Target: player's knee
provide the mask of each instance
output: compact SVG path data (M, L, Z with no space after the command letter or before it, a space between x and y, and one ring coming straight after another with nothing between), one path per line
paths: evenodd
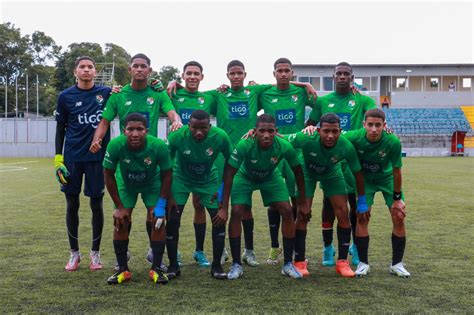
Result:
M249 220L253 219L253 215L251 211L252 210L245 210L244 212L243 210L242 216L242 220Z
M293 220L293 214L291 206L289 205L290 204L280 205L279 209L280 215L281 213L282 220Z

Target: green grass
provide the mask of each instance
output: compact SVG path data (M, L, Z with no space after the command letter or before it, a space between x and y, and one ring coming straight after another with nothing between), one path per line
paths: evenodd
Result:
M219 281L211 278L208 270L195 266L191 256L194 246L194 234L192 224L192 209L186 208L181 229L180 247L185 263L181 277L166 286L156 287L148 279L148 265L145 261L147 246L144 207L140 204L134 212L134 223L130 241L132 281L123 285L111 286L106 284L115 259L112 247L112 206L109 196L105 197L105 224L102 245L102 256L105 267L102 271L92 272L88 270L88 250L91 238L90 213L87 198L81 198L80 244L84 259L78 271L69 274L63 270L68 257L68 245L65 226L65 200L54 179L51 159L0 159L0 263L1 313L143 313L147 312L172 313L329 313L337 312L392 313L474 313L474 285L472 267L474 260L474 247L472 243L474 232L474 158L405 158L404 163L404 190L407 202L407 247L404 260L413 276L409 279L401 279L389 275L391 222L381 197L377 197L372 216L370 256L372 271L369 277L361 279L344 279L336 275L333 268L324 267L320 264L322 242L319 219L321 191L317 192L313 218L309 226L307 245L311 277L301 280L291 280L280 275L280 266L246 267L244 277L236 281ZM255 246L258 260L263 263L269 250L269 241L266 212L261 203L259 194L254 194ZM206 252L211 255L210 230L209 225L206 240ZM26 167L28 170L4 172L14 166ZM16 165L4 163L27 162L32 160L36 162Z

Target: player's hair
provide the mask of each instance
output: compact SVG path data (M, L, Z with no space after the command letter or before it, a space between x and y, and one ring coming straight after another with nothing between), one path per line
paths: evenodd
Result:
M368 110L365 114L365 120L370 117L379 118L383 120L385 122L386 117L384 111L380 109L376 108L378 109L374 109Z
M183 67L183 72L185 72L187 67L190 66L195 66L199 68L202 74L203 70L203 68L201 64L199 62L195 61L190 61L186 63Z
M276 124L275 119L272 115L268 114L263 114L257 117L256 126L260 125L258 124L261 123L271 123Z
M135 59L144 59L147 63L148 67L149 66L151 65L151 61L149 57L142 53L139 53L135 55L131 58L130 63L131 65Z
M277 65L280 64L289 64L290 66L290 68L292 68L292 64L290 60L286 58L281 58L277 59L274 63L274 69L276 69Z
M335 67L335 69L340 66L346 66L350 68L351 72L351 74L353 70L351 65L349 63L345 62L339 62Z
M192 119L201 120L206 120L210 121L210 114L203 110L196 110L191 113L190 120Z
M86 56L80 56L78 57L77 57L75 61L75 65L74 68L78 68L77 67L82 60L88 60L92 62L95 68L96 64L95 61L92 57Z
M143 114L139 113L130 113L126 118L124 123L125 129L129 122L141 122L146 128L147 124L147 119Z
M339 116L333 113L329 113L322 115L320 119L320 127L323 127L323 123L338 123L336 124L340 125L340 120Z
M236 66L242 67L245 70L244 64L241 61L237 60L233 60L229 62L227 66L227 70L228 72L230 68Z

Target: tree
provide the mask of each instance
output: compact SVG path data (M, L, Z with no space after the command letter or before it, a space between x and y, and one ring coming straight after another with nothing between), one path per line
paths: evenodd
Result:
M165 89L169 82L170 82L174 80L180 83L181 83L181 76L180 76L178 68L168 65L161 67L161 68L159 72L153 71L152 75L150 75L154 78L161 80L162 83Z

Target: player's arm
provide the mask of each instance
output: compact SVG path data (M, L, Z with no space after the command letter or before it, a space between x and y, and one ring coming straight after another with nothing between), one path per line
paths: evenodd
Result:
M166 90L169 97L172 97L172 95L176 94L177 89L181 89L184 88L180 83L175 80L173 80L169 82Z
M163 91L164 92L159 92L160 102L162 111L166 114L168 118L171 123L170 127L170 131L174 131L177 130L183 126L182 122L180 117L176 111L169 96Z
M93 139L91 145L89 149L92 153L96 153L100 151L102 147L102 141L105 135L110 127L110 121L104 118L102 118L94 134Z
M222 204L220 207L218 212L212 221L213 225L222 225L226 223L228 216L228 212L230 196L233 181L234 177L238 170L238 169L226 163L224 170L224 176L223 174L224 179L223 192Z
M57 105L55 113L55 118L57 122L55 140L55 153L54 162L55 172L56 178L61 185L67 185L67 177L69 176L69 172L64 164L63 149L66 129L67 127L67 121L68 113L66 104L64 100L64 96L61 94L58 98Z
M296 86L305 88L307 94L308 100L312 101L314 102L317 98L317 93L313 86L310 83L306 82L305 83L301 82L294 81L290 81L290 83Z
M316 126L319 122L320 119L322 115L321 106L321 99L317 99L315 104L311 112L310 113L309 117L305 124L305 126Z

